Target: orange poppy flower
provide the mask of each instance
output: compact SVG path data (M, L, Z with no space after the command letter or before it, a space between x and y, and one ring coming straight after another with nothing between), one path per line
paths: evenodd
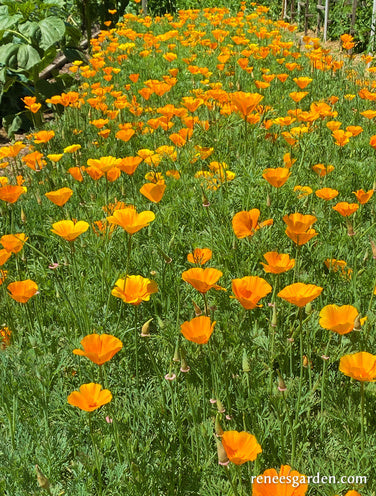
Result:
M36 97L27 96L22 99L21 99L25 104L25 108L29 110L29 111L33 113L37 113L41 107L41 105L40 103L36 103Z
M358 312L356 308L350 305L338 306L334 304L325 306L319 313L320 319L319 323L321 327L335 332L341 335L346 334L350 332L354 329L355 321L358 315Z
M277 168L268 168L263 171L262 177L267 181L273 186L277 188L279 188L285 184L290 175L290 172L288 168L283 167L279 167Z
M360 381L365 382L376 382L376 356L371 354L367 352L358 352L358 353L346 355L340 359L339 370L347 376Z
M224 289L216 284L220 277L223 275L222 272L214 268L192 268L182 273L182 279L186 282L190 284L197 290L202 293L206 293L208 291L212 288L217 289Z
M353 136L351 132L345 131L339 129L332 132L332 135L335 140L335 144L338 146L342 147L346 145L349 141L352 136Z
M207 248L200 249L202 248L195 248L193 252L188 254L187 259L190 263L198 265L203 265L212 258L212 250L211 250Z
M8 203L14 203L17 201L21 194L25 193L28 189L26 187L11 185L7 185L0 187L0 200L2 200Z
M205 344L208 342L211 335L214 329L216 322L211 323L210 318L206 316L199 316L189 321L184 322L181 326L181 332L186 339L193 342L197 344Z
M298 233L292 232L288 229L286 229L285 233L293 242L299 246L306 244L309 241L315 236L318 234L315 229L309 229L305 232L303 233Z
M21 251L24 245L24 244L28 239L24 233L20 233L20 234L11 235L6 235L2 236L0 240L0 244L9 252L15 254Z
M63 206L69 200L73 193L73 191L69 188L65 187L55 191L51 191L45 194L46 197L53 203L58 206Z
M11 252L10 252L5 249L1 249L0 252L0 266L4 265L9 258L10 258L11 254Z
M151 294L158 292L158 287L157 283L139 275L127 275L126 279L118 279L115 284L115 286L111 292L113 296L120 298L126 303L134 305L138 305L144 301L149 301Z
M271 292L272 288L269 283L262 278L257 276L248 276L241 278L232 280L232 290L235 296L230 296L230 298L234 298L238 300L241 305L247 310L263 306L258 304L259 300Z
M264 97L260 94L256 93L251 93L239 91L234 93L230 94L231 100L239 112L245 117L252 113L253 111Z
M324 166L324 164L317 164L312 167L312 168L320 177L324 177L325 176L334 170L334 166L330 165Z
M12 331L7 327L5 326L0 328L0 349L4 349L11 344L11 337Z
M144 227L148 226L155 218L155 214L150 211L144 211L138 214L134 206L129 206L123 209L119 209L114 212L112 216L106 218L112 224L120 225L128 234L132 235L140 230Z
M128 156L130 157L123 158L117 166L118 168L128 175L133 175L136 170L138 166L142 161L143 159L140 157Z
M48 154L47 157L50 160L55 163L59 162L63 156L63 154Z
M83 180L82 170L86 170L85 169L84 167L72 167L68 169L68 173L76 180L80 182L84 181Z
M237 238L240 239L247 237L253 236L256 231L261 228L265 226L273 224L273 219L269 219L260 223L258 221L261 212L257 209L252 209L249 211L242 211L235 214L232 220L232 224L234 232Z
M46 130L42 130L38 132L34 134L33 133L34 143L38 144L42 144L46 143L52 139L55 135L55 132L52 130L48 131Z
M331 207L343 216L347 217L351 215L357 210L359 209L359 205L354 203L351 204L347 202L340 202L335 205L335 206Z
M281 254L274 252L268 252L263 255L267 262L267 264L261 262L264 268L265 272L270 273L276 274L280 274L285 272L291 269L295 266L295 259L290 259L289 254Z
M159 184L147 183L142 186L139 191L144 196L149 200L154 203L156 203L160 202L164 194L166 188L166 184Z
M72 220L64 220L55 223L52 225L53 229L51 229L52 232L70 242L75 240L78 236L87 231L89 227L88 223L84 221L73 222Z
M222 436L221 440L229 460L236 465L241 465L247 462L256 460L258 454L262 453L262 448L258 443L255 436L244 431L240 432L236 431L225 431Z
M300 245L304 244L314 237L317 233L314 229L310 229L311 225L318 219L314 216L310 215L305 215L298 213L283 216L283 220L286 224L287 228L285 232L289 238L293 240L296 244Z
M360 126L347 126L345 130L352 133L353 137L355 137L363 132L363 128Z
M108 172L115 167L117 167L121 161L121 159L116 158L112 156L107 156L97 159L88 159L87 161L87 165L99 169L102 173L106 173Z
M18 281L8 284L7 288L11 297L18 302L22 303L26 303L29 299L37 293L38 289L38 285L32 280L28 279L23 281Z
M339 192L337 190L330 188L321 188L323 189L316 190L316 192L315 193L318 198L328 201L338 196Z
M308 77L299 77L297 78L293 78L293 80L301 90L302 90L310 84L310 83L314 80Z
M312 301L320 295L323 289L324 288L314 285L310 284L306 284L298 282L287 286L276 295L288 302L299 307L304 307L308 303Z
M362 189L352 193L356 196L356 197L358 201L360 204L364 204L368 202L373 195L374 191L375 190L370 190L366 192Z
M79 391L74 391L69 395L67 400L70 405L75 406L85 411L90 412L95 410L104 405L108 403L112 400L112 395L110 391L106 389L102 389L102 387L100 384L92 383L81 385Z
M105 334L100 335L95 333L86 336L81 340L81 344L84 350L74 349L73 353L81 356L85 356L98 365L101 365L110 360L123 346L121 341L117 338L111 335Z
M304 496L308 489L308 485L306 481L307 480L305 476L294 470L292 470L290 466L286 465L280 467L279 473L274 469L267 469L262 475L258 476L252 486L252 496L269 496L273 493L273 496Z
M296 103L300 102L307 94L308 96L308 92L293 92L289 93L290 98Z

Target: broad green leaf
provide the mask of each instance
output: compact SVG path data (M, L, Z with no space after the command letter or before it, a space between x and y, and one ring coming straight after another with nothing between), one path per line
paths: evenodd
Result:
M10 29L18 23L18 21L22 19L24 17L21 15L17 14L12 16L6 15L0 15L0 31L4 31L5 30Z
M19 49L17 55L17 60L19 67L25 70L29 70L30 69L40 62L41 59L38 52L30 45L23 44L19 45Z
M31 40L35 42L39 37L40 39L40 32L38 35L37 31L41 31L40 30L38 23L36 22L27 21L19 26L19 32L26 37L30 38Z
M41 31L41 40L39 45L42 49L46 49L63 39L65 32L65 25L63 21L59 18L55 16L45 18L38 23Z
M6 115L2 120L2 123L9 137L12 137L20 128L23 122L21 117L17 114Z
M0 64L11 67L16 68L17 68L17 63L14 67L14 65L17 61L16 56L17 58L17 53L20 45L12 43L8 43L0 47Z

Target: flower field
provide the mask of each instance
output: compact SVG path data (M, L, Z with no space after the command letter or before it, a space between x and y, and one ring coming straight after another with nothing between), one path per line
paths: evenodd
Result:
M315 38L295 36L295 27L268 17L268 7L243 1L237 14L225 8L179 11L177 15L152 18L126 14L120 23L105 30L93 42L88 64L77 61L68 69L77 77L77 90L48 98L55 120L17 142L0 148L0 286L1 437L0 494L11 496L42 494L95 495L376 496L376 385L375 297L376 293L376 156L376 81L372 55L355 62L351 56L352 38L344 35L341 55L335 59ZM23 103L36 124L41 121L43 108L37 96L26 96ZM324 482L311 479L318 473L333 479Z

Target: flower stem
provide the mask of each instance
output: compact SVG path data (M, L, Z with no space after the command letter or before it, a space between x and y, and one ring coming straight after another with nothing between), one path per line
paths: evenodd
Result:
M102 494L102 484L101 469L101 465L99 456L99 452L95 439L92 424L92 412L89 412L89 417L88 415L89 422L89 426L91 438L94 450L95 457L95 461L98 474L98 480L99 484L98 495L101 496Z

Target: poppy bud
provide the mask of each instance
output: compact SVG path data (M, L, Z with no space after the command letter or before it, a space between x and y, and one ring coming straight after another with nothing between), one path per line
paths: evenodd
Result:
M21 206L21 219L22 223L25 223L26 221L26 216Z
M360 315L358 314L355 319L354 323L354 327L353 330L357 330L357 331L361 330L361 322Z
M244 348L243 352L242 361L242 366L243 372L250 372L250 366L246 350Z
M38 205L41 205L42 202L39 194L37 190L35 193L35 195Z
M310 301L309 303L307 303L305 307L305 311L306 315L310 315L312 312L312 305Z
M276 306L274 303L272 315L271 327L277 327L277 313Z
M202 190L202 203L203 207L209 207L210 205L210 203L203 189Z
M303 367L312 369L312 361L310 360L307 359L309 358L305 355L303 355Z
M180 371L184 373L189 372L190 368L186 361L185 357L182 352L181 355L181 364Z
M141 337L145 337L150 336L150 329L149 331L150 323L151 323L153 319L152 318L143 324L141 333Z
M372 251L372 255L375 260L376 258L376 245L375 241L374 241L370 238L369 238L371 245Z
M172 262L172 258L170 257L158 247L157 248L157 249L159 253L163 258L165 262L165 263L170 264Z
M229 464L229 460L227 456L227 454L222 444L218 439L217 442L217 447L218 461L219 465L226 466Z
M348 235L350 236L354 236L356 234L350 221L347 221L347 225Z
M219 413L224 413L225 411L225 409L222 403L218 398L216 404L217 405L217 409Z
M175 362L180 362L181 358L180 355L179 346L178 342L177 342L174 353L173 360Z
M278 372L278 390L281 392L285 392L287 389L286 385L281 375Z
M271 201L270 196L268 191L266 199L266 206L269 207L271 206Z
M35 465L36 472L37 476L37 480L38 484L41 488L47 490L49 493L50 489L50 483L49 481L41 471L38 465Z
M366 250L366 251L363 258L363 263L367 261L369 256L368 250Z
M221 438L224 432L220 424L219 420L219 416L217 413L215 421L215 433L217 437Z
M201 315L202 313L201 309L198 306L193 299L192 302L193 304L196 317Z

